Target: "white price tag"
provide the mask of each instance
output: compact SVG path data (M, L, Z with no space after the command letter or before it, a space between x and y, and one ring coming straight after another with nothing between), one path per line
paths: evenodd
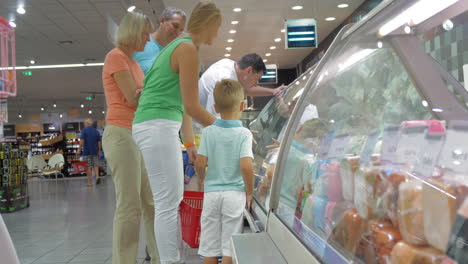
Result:
M441 150L444 142L444 133L433 134L428 131L425 136L424 141L418 153L414 168L414 171L422 177L424 178L431 177L435 166L436 166L437 160Z
M448 127L445 143L440 155L439 166L446 169L449 169L455 172L464 173L468 172L468 121L450 121L449 128Z
M328 159L336 159L340 160L340 159L344 158L347 149L349 144L350 136L349 134L341 134L343 135L336 136L332 141L328 154Z
M331 143L334 137L334 131L328 133L322 140L319 147L318 154L318 158L321 159L326 159L328 156L328 151L329 153Z
M398 144L396 152L397 162L400 164L405 164L409 166L414 166L418 154L424 142L424 136L428 126L415 126L413 127L403 127Z
M361 152L360 159L360 164L365 164L370 161L376 145L379 139L380 133L379 131L375 131L370 134L369 135L363 148Z
M396 160L396 152L399 139L399 130L400 126L396 125L390 125L385 128L383 132L383 138L381 154L381 160L385 162L395 162Z

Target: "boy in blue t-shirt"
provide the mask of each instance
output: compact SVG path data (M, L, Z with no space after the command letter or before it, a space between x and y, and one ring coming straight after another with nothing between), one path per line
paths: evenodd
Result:
M215 111L221 114L221 119L216 120L214 124L203 129L201 142L195 166L200 179L204 184L204 199L201 220L201 230L199 254L204 257L204 264L218 263L217 256L223 256L223 264L232 263L230 248L230 240L232 235L241 233L243 222L243 211L245 207L250 208L253 191L254 180L252 162L253 158L252 147L252 133L241 125L240 116L245 107L243 89L239 82L232 80L222 80L216 84L214 91ZM208 170L204 170L208 164Z

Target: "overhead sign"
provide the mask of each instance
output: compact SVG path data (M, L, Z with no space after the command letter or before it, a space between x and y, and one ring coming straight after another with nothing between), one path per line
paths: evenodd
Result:
M266 71L262 76L259 81L260 84L274 84L278 82L277 64L267 64L266 67Z
M317 23L315 19L311 18L305 18L301 19L291 19L285 20L285 49L311 48L316 48L318 44L317 33Z

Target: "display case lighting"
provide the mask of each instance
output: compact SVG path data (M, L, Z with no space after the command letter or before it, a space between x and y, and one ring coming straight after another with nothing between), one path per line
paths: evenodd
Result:
M16 28L17 25L16 24L14 21L10 21L9 24L11 27Z
M428 107L429 104L428 103L426 100L422 100L422 104L424 107Z
M280 42L281 40L281 38L275 38L274 41L276 42Z
M341 8L346 8L350 6L347 4L340 4L336 7Z
M292 10L299 10L303 9L303 6L298 5L296 6L291 7Z
M227 47L225 48L227 51L231 51L232 49L232 47Z
M238 31L234 30L230 30L229 32L230 34L234 34Z
M231 24L236 25L240 22L238 21L232 21Z
M20 14L25 14L26 12L26 11L23 6L21 6L17 8L17 13Z
M226 41L230 43L234 42L234 39L229 39Z
M240 8L234 8L233 11L236 12L240 12L243 10Z
M136 6L134 5L132 5L128 7L127 11L129 12L133 12L136 8Z

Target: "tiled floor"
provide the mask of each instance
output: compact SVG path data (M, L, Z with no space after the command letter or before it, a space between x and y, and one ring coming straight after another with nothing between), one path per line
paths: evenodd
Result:
M11 214L2 214L16 248L21 264L69 263L74 264L98 264L111 263L112 220L115 203L114 189L110 176L96 187L86 187L86 179L55 180L33 181L29 183L29 188L31 203L31 207ZM202 262L196 254L196 249L185 248L186 264L194 264ZM142 233L138 258L138 263L145 263L144 237Z

